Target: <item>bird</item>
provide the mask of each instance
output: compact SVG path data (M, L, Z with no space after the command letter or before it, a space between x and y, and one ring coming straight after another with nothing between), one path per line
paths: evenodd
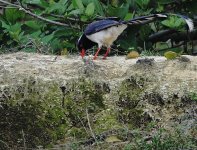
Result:
M103 46L107 48L106 52L104 55L103 59L107 59L106 58L111 49L111 46L113 43L126 28L130 25L130 26L135 25L143 25L154 21L158 19L165 19L171 14L152 14L150 15L137 17L127 21L121 20L117 20L117 18L113 17L111 17L96 21L94 21L88 25L85 29L83 33L79 38L77 42L77 47L83 60L86 50L90 49L94 46L98 45L97 51L96 52L93 58L93 60L97 59L98 55L100 51ZM184 20L190 32L193 30L194 26L192 19L186 16L177 14L172 15L176 15Z

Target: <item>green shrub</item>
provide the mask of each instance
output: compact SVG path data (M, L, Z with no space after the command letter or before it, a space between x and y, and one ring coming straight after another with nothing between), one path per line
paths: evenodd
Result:
M24 13L23 9L13 8L14 6L7 5L4 10L2 15L0 15L0 29L1 31L0 36L1 52L12 52L13 48L17 51L24 50L22 51L34 52L60 54L65 51L72 53L76 52L75 43L88 23L94 20L99 16L106 17L115 16L125 20L131 19L132 17L151 14L152 13L167 13L169 12L185 14L191 16L196 13L195 5L197 4L195 0L188 1L182 0L177 3L172 0L161 0L157 1L149 0L138 0L140 1L126 0L122 1L118 0L114 0L108 1L104 0L98 1L100 0L52 0L48 1L42 0L21 0L21 5L25 8L38 16L41 16L49 20L61 22L68 26L60 26L45 22L36 18L33 19L30 15ZM127 51L131 48L144 47L144 42L150 34L155 32L163 28L173 28L181 30L185 29L181 27L183 22L178 18L171 17L171 19L162 22L144 26L143 26L136 38L137 29L140 27L132 27L136 29L128 29L128 34L123 34L121 39L117 41L116 46L117 44L120 51ZM147 49L153 48L150 43L146 43Z

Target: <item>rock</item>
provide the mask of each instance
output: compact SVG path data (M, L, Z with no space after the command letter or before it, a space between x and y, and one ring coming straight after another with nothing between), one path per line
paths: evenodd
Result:
M92 61L88 59L84 61L78 56L59 56L54 60L55 56L26 53L18 53L0 55L0 84L0 115L2 120L0 122L4 122L7 126L1 126L0 135L9 135L11 137L4 136L2 140L6 142L6 138L14 140L10 143L17 143L17 139L22 137L12 136L11 135L20 135L22 128L29 140L34 142L28 143L29 147L44 144L40 141L45 141L46 145L53 141L53 137L60 139L65 139L65 137L86 138L90 136L87 116L89 119L89 124L91 125L93 132L100 133L112 129L126 128L130 129L142 129L147 126L152 122L156 123L157 127L161 127L172 132L179 126L182 132L186 134L194 135L197 123L197 103L196 99L197 87L197 71L196 66L197 62L197 58L193 56L186 56L190 61L181 60L176 59L167 62L165 57L147 57L142 62L142 58L125 60L125 57L121 56L108 57L108 60L100 60ZM40 128L38 131L31 128L31 122L34 127ZM18 147L23 146L23 142L19 142ZM8 130L8 127L15 129L14 131ZM28 120L22 124L22 120Z

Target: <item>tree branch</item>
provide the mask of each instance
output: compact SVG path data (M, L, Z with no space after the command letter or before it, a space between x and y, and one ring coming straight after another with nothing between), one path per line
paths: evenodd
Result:
M14 4L9 2L3 1L5 0L0 0L0 2L5 4L8 5L13 6L26 13L27 14L28 14L33 17L46 22L57 25L67 27L75 28L76 29L80 29L77 27L71 27L70 25L63 23L51 20L35 14L21 6L21 5Z
M151 35L150 35L148 40L152 42L153 43L159 42L162 41L164 42L168 40L169 39L171 39L176 42L184 41L197 40L197 30L194 30L194 31L190 33L186 32L181 32L171 29L167 30L164 30Z

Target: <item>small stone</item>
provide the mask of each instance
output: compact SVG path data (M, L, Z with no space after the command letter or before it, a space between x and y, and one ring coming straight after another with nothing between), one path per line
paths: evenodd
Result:
M188 57L184 56L181 56L181 58L180 56L178 60L182 62L191 62L191 61Z
M153 65L155 61L153 58L144 58L142 59L138 59L136 63L137 64L142 64L149 65Z

